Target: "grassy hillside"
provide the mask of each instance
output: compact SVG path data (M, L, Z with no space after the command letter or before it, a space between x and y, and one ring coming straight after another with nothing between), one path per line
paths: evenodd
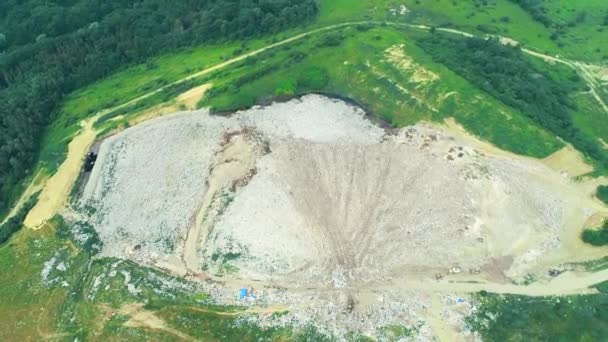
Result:
M522 2L537 4L542 10L550 25L545 25L542 20L538 20L528 6L519 5L522 1L512 0L476 0L464 1L442 0L423 1L417 0L406 0L398 2L383 0L366 1L338 0L338 1L321 1L321 11L318 23L331 23L349 20L389 20L440 27L451 27L478 34L495 34L510 37L529 47L543 52L589 62L599 62L608 60L608 49L603 42L608 26L608 4L601 0L591 0L574 2L565 0L528 0ZM405 14L400 14L399 9L403 3L409 11ZM391 9L397 9L394 15Z

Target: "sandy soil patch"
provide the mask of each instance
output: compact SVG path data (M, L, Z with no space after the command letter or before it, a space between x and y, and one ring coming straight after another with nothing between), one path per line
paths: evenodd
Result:
M439 76L431 71L426 69L422 66L414 62L413 59L406 54L404 44L400 44L398 45L394 45L385 50L385 57L395 66L400 70L410 75L412 81L417 83L426 84L438 80Z
M65 160L54 175L48 179L40 195L37 203L28 214L24 222L24 225L31 228L39 228L48 220L57 214L64 206L71 190L79 174L83 164L85 154L93 143L96 137L96 133L92 126L99 116L95 116L82 122L81 129L68 145L68 152Z
M161 104L145 110L142 112L135 115L129 119L129 125L134 126L145 121L179 111L183 108L185 110L195 110L197 104L204 96L206 92L210 89L212 85L210 82L191 89L179 95L174 103L169 103ZM115 118L117 120L122 118L122 116Z
M156 315L153 311L143 309L143 304L137 303L135 304L125 304L120 308L119 313L129 316L131 317L124 325L127 327L142 328L165 331L184 340L191 341L196 341L198 340L175 329L168 327L163 320Z
M207 83L191 89L179 95L176 100L177 100L178 105L184 105L187 110L195 110L198 102L202 99L204 95L211 87L211 83Z
M589 164L584 160L583 155L578 151L569 145L543 159L543 163L544 163L556 171L564 173L569 177L577 177L589 173L593 171L593 166Z

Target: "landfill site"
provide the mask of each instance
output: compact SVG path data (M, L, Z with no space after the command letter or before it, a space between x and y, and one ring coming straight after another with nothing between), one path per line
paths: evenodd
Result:
M582 184L535 159L512 155L498 150L451 126L422 123L397 129L380 126L355 105L320 95L308 95L285 102L255 107L226 116L212 115L206 110L181 112L150 120L108 137L99 146L96 162L80 192L76 211L96 229L103 244L101 255L126 259L201 283L217 303L282 309L287 314L250 317L262 325L314 325L323 331L339 335L355 329L364 333L382 326L398 324L416 328L418 340L428 340L438 335L475 339L463 321L476 308L470 294L482 291L543 295L591 292L568 268L567 262L590 259L592 252L575 237L602 208ZM519 285L533 275L536 282L528 287Z

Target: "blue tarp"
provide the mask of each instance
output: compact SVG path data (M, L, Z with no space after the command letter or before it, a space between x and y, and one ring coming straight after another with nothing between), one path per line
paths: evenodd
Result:
M240 289L239 298L242 299L243 299L247 297L248 291L246 288L242 288Z

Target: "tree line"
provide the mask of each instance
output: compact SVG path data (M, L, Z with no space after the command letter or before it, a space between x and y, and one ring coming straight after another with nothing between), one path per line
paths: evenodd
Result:
M15 185L24 178L35 163L41 138L45 128L53 119L58 106L66 94L129 65L143 62L148 58L171 50L203 43L242 39L258 35L274 33L313 20L318 11L316 0L137 0L133 1L111 0L7 0L0 2L0 217L14 195Z
M576 80L558 81L540 71L528 60L519 47L507 46L499 43L497 39L464 38L454 38L438 33L434 33L419 40L418 44L436 61L445 65L465 79L494 97L532 119L535 123L570 143L587 156L599 162L604 169L608 167L608 153L602 148L594 137L588 136L575 125L571 115L577 108L569 95L572 89L576 89ZM529 144L535 142L520 142Z
M547 10L544 5L542 0L509 0L516 4L520 7L531 16L536 21L542 23L545 27L549 28L554 24L552 18L548 15Z
M23 223L28 213L33 207L36 203L39 195L39 193L36 193L26 200L21 208L12 216L0 225L0 245L1 245L8 241L12 235L18 231L23 227Z

